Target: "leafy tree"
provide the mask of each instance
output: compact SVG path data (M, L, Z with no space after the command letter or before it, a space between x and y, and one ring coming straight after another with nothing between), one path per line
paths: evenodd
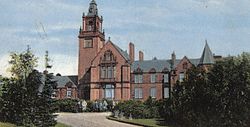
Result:
M222 127L232 126L230 127L244 127L249 126L250 112L250 100L249 102L250 94L249 86L250 84L250 54L244 53L237 57L231 57L214 65L214 67L209 74L209 79L210 91L213 96L213 103L215 103L214 110L214 118L213 123L217 123L215 124Z
M246 127L250 125L249 121L250 115L250 103L249 98L250 92L249 88L250 84L250 54L244 53L237 57L230 57L216 63L210 71L211 72L206 73L201 69L197 67L190 68L187 73L187 78L182 82L177 82L174 88L172 102L170 101L164 106L170 109L165 110L165 114L169 114L167 118L177 123L181 126L200 127L218 127L216 126L225 127Z
M2 118L1 119L8 122L14 123L18 125L31 126L53 126L55 123L55 116L53 116L54 110L51 96L53 92L53 88L55 87L55 83L52 79L52 75L50 74L43 75L34 69L37 64L37 58L31 53L29 49L26 52L18 54L19 53L12 53L10 62L11 66L10 70L12 74L12 77L8 79L4 79L3 92L2 98L0 101L0 106L3 108L0 108Z
M0 99L2 95L3 80L3 78L0 74Z
M11 53L11 60L9 62L11 66L10 71L15 78L24 80L25 79L26 79L28 75L32 72L37 65L37 62L38 58L34 56L34 53L33 55L29 48L25 52L18 54L20 53L14 53L16 52Z
M187 76L186 80L183 81L185 82L178 82L175 87L174 89L172 101L173 105L169 104L167 106L174 109L168 109L170 110L168 114L170 114L169 119L170 117L170 121L174 121L185 126L198 126L203 125L203 126L207 124L206 121L210 115L210 101L209 103L210 98L208 88L206 81L206 73L201 69L197 67L194 67L187 71Z

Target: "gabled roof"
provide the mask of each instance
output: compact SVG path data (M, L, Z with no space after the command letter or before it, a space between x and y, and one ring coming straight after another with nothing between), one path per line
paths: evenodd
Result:
M212 52L209 47L207 41L206 42L201 58L200 59L199 65L200 63L200 65L209 64L214 64L214 58Z
M116 45L110 41L109 41L116 49L125 59L126 61L130 61L130 58L127 52L125 51L124 51Z

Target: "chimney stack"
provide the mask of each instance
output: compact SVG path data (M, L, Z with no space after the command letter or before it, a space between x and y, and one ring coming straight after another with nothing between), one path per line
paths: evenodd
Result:
M144 53L141 51L139 51L139 61L143 61L144 59Z
M171 56L171 69L175 69L174 68L176 61L176 55L174 51Z
M129 55L131 63L133 63L135 59L135 54L134 56L135 52L134 54L135 51L135 48L133 43L131 41L129 44Z

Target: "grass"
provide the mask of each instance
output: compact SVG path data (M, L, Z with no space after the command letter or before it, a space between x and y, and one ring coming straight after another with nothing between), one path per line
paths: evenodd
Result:
M71 127L71 126L63 124L64 123L57 123L55 127Z
M131 119L133 120L125 119L121 120L113 117L106 117L110 120L114 120L120 122L131 124L136 125L148 127L170 127L166 125L164 121L165 120L157 119Z
M13 124L8 123L4 123L0 122L0 127L15 127L15 125Z
M17 126L13 124L0 122L0 127L15 127ZM67 125L66 125L62 123L58 123L54 126L57 127L72 127Z

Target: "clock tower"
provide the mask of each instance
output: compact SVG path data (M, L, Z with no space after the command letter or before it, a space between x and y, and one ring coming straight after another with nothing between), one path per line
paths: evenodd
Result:
M81 98L88 99L87 95L90 81L90 71L91 63L94 58L104 45L105 43L105 36L103 28L102 29L103 20L102 16L100 17L99 18L97 6L95 0L92 0L89 6L89 10L86 16L84 12L82 18L82 26L80 27L79 34L78 39L79 37L79 54L78 69L79 97Z

